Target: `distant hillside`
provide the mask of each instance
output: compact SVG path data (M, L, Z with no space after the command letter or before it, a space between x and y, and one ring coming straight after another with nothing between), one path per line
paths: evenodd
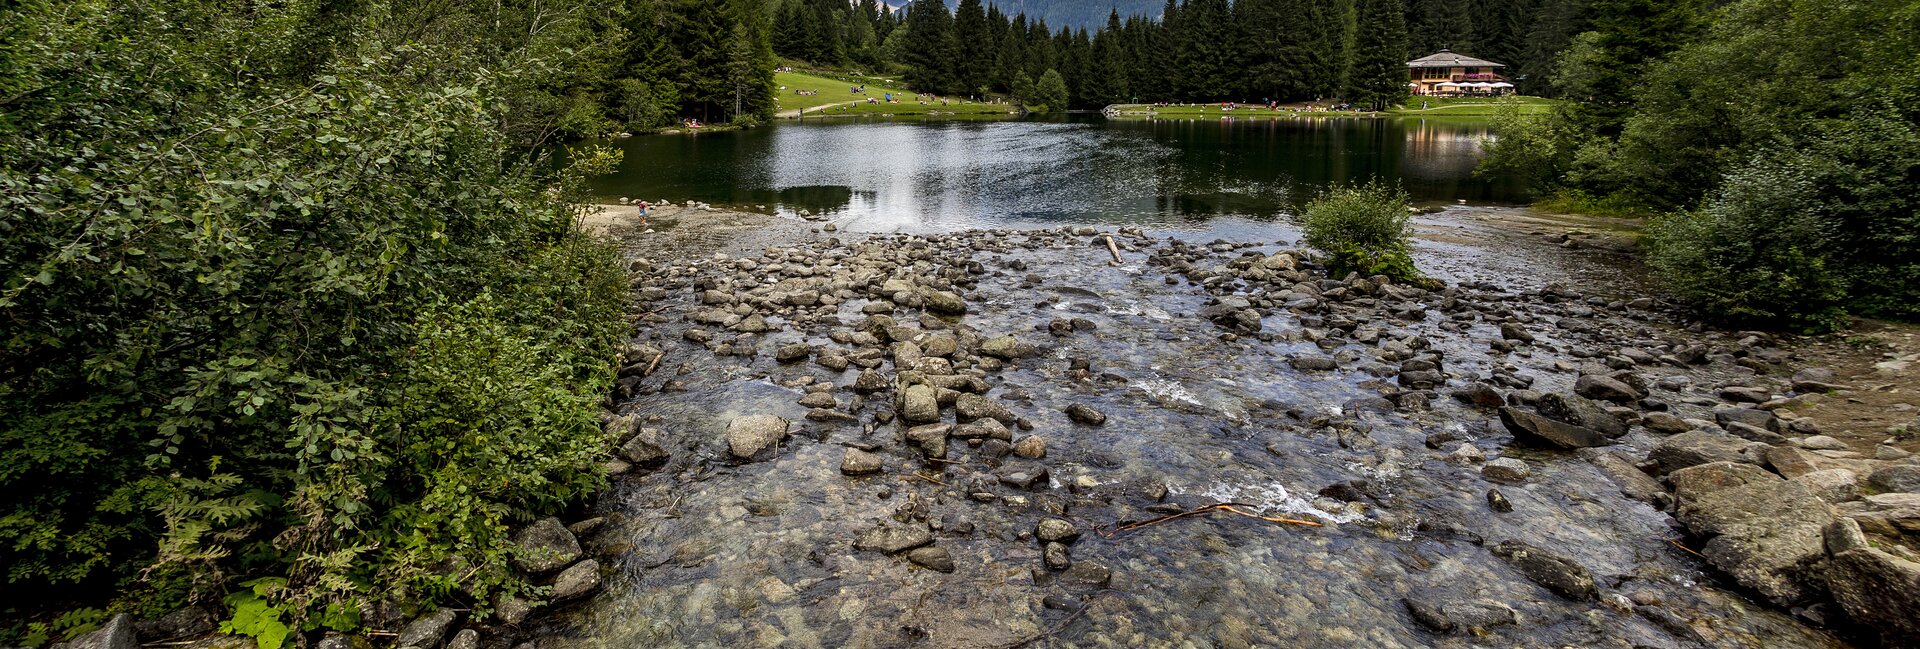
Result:
M1061 27L1085 27L1091 29L1104 25L1111 11L1117 9L1123 18L1133 15L1158 16L1164 5L1164 0L986 0L988 4L997 5L1005 14L1014 15L1023 12L1031 19L1044 19L1048 26L1057 29ZM959 0L948 0L949 7L957 7Z

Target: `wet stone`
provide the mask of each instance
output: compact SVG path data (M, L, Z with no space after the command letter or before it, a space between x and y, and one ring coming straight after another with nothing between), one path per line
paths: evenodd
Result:
M1049 570L1061 571L1070 568L1072 563L1067 545L1057 542L1050 542L1045 544L1043 551L1043 559L1046 566Z
M555 578L551 595L554 601L561 601L581 597L598 589L601 581L598 562L592 559L587 559L564 570Z
M1034 459L1043 459L1046 455L1046 444L1043 438L1036 436L1027 436L1014 443L1013 452L1023 458Z
M910 562L925 568L944 573L951 573L955 571L956 567L947 549L936 546L926 546L910 550L906 556Z
M441 607L430 614L414 620L401 629L395 643L395 647L413 647L428 649L439 646L452 626L459 616L458 612L450 608Z
M881 458L875 454L854 448L847 448L844 454L841 466L841 471L844 475L853 476L868 475L881 472L883 466Z
M1084 404L1077 403L1068 406L1065 411L1069 418L1078 423L1094 426L1100 426L1106 424L1107 416L1100 411Z
M929 528L923 524L906 524L884 523L861 534L855 542L854 547L860 550L881 552L887 554L896 554L914 548L931 544L933 540Z
M754 415L735 418L729 422L725 435L730 451L734 457L743 460L753 460L785 438L788 432L789 422L782 418L769 415Z
M1531 469L1524 461L1513 458L1497 458L1486 463L1482 468L1482 475L1487 479L1495 482L1508 483L1518 483L1526 481L1531 475Z
M1514 434L1516 439L1536 444L1561 448L1585 448L1609 445L1613 442L1598 431L1552 420L1512 407L1500 408L1501 420L1507 430Z
M1486 498L1490 509L1499 513L1511 513L1513 510L1513 505L1507 497L1497 489L1489 489L1486 494Z
M1511 540L1501 542L1492 549L1492 553L1505 561L1528 579L1557 594L1570 599L1587 601L1598 599L1598 590L1594 579L1588 570L1571 559L1521 541Z
M1037 524L1035 530L1035 536L1044 542L1070 543L1079 538L1080 533L1077 527L1070 521L1057 518L1047 518Z

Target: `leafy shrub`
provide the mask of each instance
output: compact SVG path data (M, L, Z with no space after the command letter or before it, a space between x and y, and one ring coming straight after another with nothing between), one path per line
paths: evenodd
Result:
M222 13L203 2L71 3L0 27L27 35L0 46L0 94L10 102L0 121L0 435L0 607L112 589L168 603L217 600L242 577L288 628L344 624L341 613L372 599L473 598L525 588L507 568L505 530L517 521L552 513L596 486L602 446L596 408L611 383L614 346L623 334L624 278L613 251L574 227L581 174L608 166L611 154L588 151L564 172L518 149L504 122L517 110L499 77L454 66L426 75L414 64L445 53L399 46L374 59L333 63L311 79L281 75L288 18L272 11ZM264 635L273 629L257 614L240 621Z
M1756 165L1731 175L1719 193L1701 209L1657 218L1649 225L1649 263L1671 293L1719 321L1737 325L1784 323L1803 329L1827 329L1837 325L1845 292L1843 282L1826 258L1819 207L1810 179L1795 170Z
M1385 275L1399 281L1411 281L1421 277L1410 256L1410 198L1400 186L1371 181L1367 184L1331 188L1308 204L1300 219L1308 245L1330 255L1329 267L1336 276L1356 272L1366 276Z

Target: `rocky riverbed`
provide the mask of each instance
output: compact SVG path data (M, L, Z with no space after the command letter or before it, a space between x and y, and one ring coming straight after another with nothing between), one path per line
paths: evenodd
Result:
M1920 640L1920 571L1911 534L1920 533L1920 471L1898 429L1831 431L1805 413L1900 389L1861 382L1905 379L1905 364L1876 378L1824 369L1809 342L1698 327L1629 284L1618 266L1560 249L1614 246L1576 236L1545 241L1497 210L1454 210L1423 219L1420 263L1442 281L1425 287L1325 274L1281 227L1270 240L1196 241L1128 228L853 235L756 215L699 216L634 239L635 337L606 421L621 454L606 469L618 475L587 521L542 523L543 542L595 572L593 591L482 636L485 644L584 648L654 646L853 647L1471 647L1835 647ZM700 224L721 217L731 233Z

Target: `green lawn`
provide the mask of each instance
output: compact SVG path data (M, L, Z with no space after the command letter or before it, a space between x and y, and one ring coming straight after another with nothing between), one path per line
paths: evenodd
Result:
M827 115L1003 115L1018 111L1008 104L971 102L949 97L943 106L938 97L921 95L897 86L883 85L876 80L863 80L867 92L863 94L850 93L850 88L855 82L799 72L777 72L775 76L777 109L781 117L794 117L793 111L804 110L806 116ZM884 103L885 94L891 92L897 103ZM797 95L796 90L817 91L816 95ZM868 97L881 102L867 103Z
M1503 98L1413 98L1405 105L1380 113L1366 113L1347 111L1310 110L1308 106L1300 104L1283 105L1278 111L1255 105L1241 105L1234 110L1227 110L1219 104L1157 107L1145 104L1118 106L1120 117L1148 117L1178 119L1200 119L1316 116L1323 117L1348 117L1364 115L1458 117L1495 115L1504 106L1515 106L1523 113L1545 113L1558 103L1553 100L1518 96Z

